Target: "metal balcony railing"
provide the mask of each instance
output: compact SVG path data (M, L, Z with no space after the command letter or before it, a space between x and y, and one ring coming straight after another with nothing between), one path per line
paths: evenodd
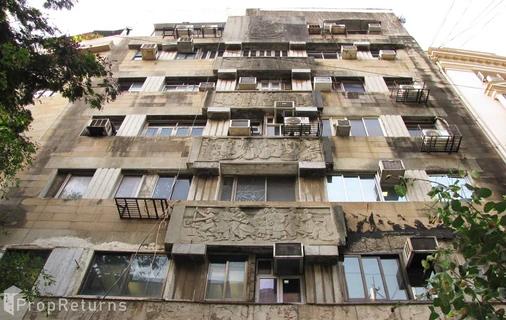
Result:
M412 85L399 84L401 85L396 85L394 89L392 89L391 94L395 99L396 102L425 104L428 100L430 92L430 89L426 88L424 83L418 84L420 83L416 83Z
M420 150L423 152L446 152L450 153L454 152L458 152L462 141L462 136L459 130L456 125L449 125L444 129L424 129L419 125L419 129L422 133L420 137Z
M150 198L116 197L115 201L119 215L121 219L159 219L163 217L167 212L168 208L168 200L163 198Z
M308 124L295 124L297 125L292 124L288 125L286 124L281 124L281 132L283 136L294 137L316 137L320 136L321 129L319 121L313 121Z

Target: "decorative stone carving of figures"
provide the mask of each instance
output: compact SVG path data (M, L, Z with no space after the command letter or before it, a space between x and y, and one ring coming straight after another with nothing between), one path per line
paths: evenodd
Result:
M316 226L313 220L313 215L306 209L304 209L302 214L300 214L298 224L298 229L297 233L306 238L317 239L318 235L316 230Z
M325 217L318 215L319 216L315 216L315 229L314 233L316 233L314 240L315 239L329 241L335 239L335 233L330 227L331 224L329 222L330 217L325 218Z
M268 139L257 139L259 140L257 148L258 150L258 158L264 160L270 159L271 158L276 156L272 153L274 153L276 148L274 145L274 147L270 144Z
M214 230L216 229L217 221L216 214L211 208L207 208L203 211L199 208L197 208L194 213L193 219L189 223L198 236L203 239L212 239L216 236Z
M235 236L235 238L241 240L247 237L254 239L255 229L250 223L249 218L243 211L238 208L230 208L229 210L233 215L228 216L230 225L231 234Z
M322 160L320 142L317 140L303 140L301 141L301 145L300 160L303 161L318 161Z
M293 139L283 139L282 145L282 149L283 151L281 155L281 159L285 161L293 161L298 159L299 149L299 140Z

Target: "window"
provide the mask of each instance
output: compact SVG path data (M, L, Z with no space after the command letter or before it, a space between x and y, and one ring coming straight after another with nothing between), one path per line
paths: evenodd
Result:
M277 276L273 274L273 261L270 259L259 259L257 262L257 286L256 301L260 303L295 303L302 302L301 278L297 276Z
M178 52L175 59L178 60L191 60L195 59L196 55L196 53L182 53Z
M428 118L418 117L403 117L404 122L407 128L410 135L410 136L415 137L422 136L422 130L425 129L437 129L435 122L435 119L432 117Z
M242 56L245 57L286 57L287 55L287 51L279 50L256 50L244 49L246 50L242 50Z
M144 84L146 78L124 78L118 80L119 90L121 92L127 91L130 92L140 92Z
M142 176L140 175L124 175L121 180L116 192L115 197L120 198L127 198L136 197L138 194L141 186Z
M345 278L347 298L350 300L407 300L408 296L405 283L401 271L399 259L393 256L345 256L342 264Z
M37 279L45 264L51 252L50 250L18 250L20 249L13 250L9 249L4 254L0 260L0 273L2 276L2 287L0 287L0 293L14 285L20 288L28 287L36 284ZM13 271L18 270L18 272Z
M378 118L364 118L360 119L350 119L351 129L351 136L384 136L383 131L380 122Z
M191 178L179 177L178 178L167 176L160 176L155 187L153 194L153 198L162 198L172 200L187 200L187 198L191 182ZM172 187L174 189L172 192Z
M369 175L340 175L327 177L327 187L328 197L330 201L341 201L345 202L347 201L352 202L356 201L360 202L367 201L380 201L380 198L376 181L375 176L371 174Z
M261 80L258 85L258 89L261 91L276 91L287 90L291 90L291 85L288 81L280 80Z
M148 137L154 137L161 136L165 137L172 136L202 136L205 125L205 122L199 120L193 121L189 120L185 121L174 121L150 121L147 126L142 133L143 136Z
M130 253L95 253L94 258L90 267L87 272L85 279L79 294L88 295L103 295L107 293L111 296L148 297L161 298L167 272L169 260L166 255L154 254L139 254L135 255Z
M332 127L330 119L323 119L321 120L322 124L322 136L332 136Z
M136 52L133 57L132 60L137 61L142 60L142 54L140 50L136 51Z
M130 92L140 92L143 86L144 82L133 82L130 86L128 90Z
M238 260L238 261L227 260L223 261L214 261L209 263L207 279L206 299L211 300L242 300L245 298L246 280L246 262Z
M442 173L440 174L433 173L428 175L431 182L432 187L437 187L442 185L447 186L453 185L455 184L461 188L459 194L465 199L470 199L471 197L472 191L468 189L465 185L469 183L468 179L465 177L461 177L457 175L447 174Z
M390 186L386 187L387 186L382 186L381 188L383 200L386 201L392 201L403 202L407 200L405 196L399 196L396 191L395 192L394 186Z
M365 93L365 89L362 81L359 81L347 80L341 82L342 91L349 92L361 93Z
M66 199L81 199L86 191L91 180L93 175L88 173L81 174L77 173L75 174L67 174L65 179L62 184L56 196L57 198Z
M273 177L251 176L241 176L237 177L224 177L223 179L220 199L224 201L295 201L295 179L292 177Z
M307 53L308 57L313 57L316 59L337 59L339 58L339 54L335 51L308 51Z

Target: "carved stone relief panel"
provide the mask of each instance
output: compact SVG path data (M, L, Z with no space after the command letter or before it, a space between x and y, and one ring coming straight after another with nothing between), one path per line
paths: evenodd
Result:
M339 238L334 218L329 208L253 208L243 209L236 207L187 207L182 218L181 240L185 241L212 243L246 243L257 244L263 241L269 243L280 241L298 241L308 244L336 244Z
M320 161L324 161L321 143L318 139L269 139L247 138L229 138L225 139L215 138L203 138L198 157L198 161Z

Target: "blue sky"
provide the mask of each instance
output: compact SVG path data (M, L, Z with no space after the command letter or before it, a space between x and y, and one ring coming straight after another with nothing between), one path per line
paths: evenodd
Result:
M399 16L403 16L406 20L405 26L425 50L429 46L443 46L495 53L506 56L506 43L504 33L506 29L506 0L425 0L421 1L399 0L356 0L352 1L306 0L276 1L270 0L243 1L223 0L194 0L190 1L164 0L82 0L70 11L48 12L51 21L65 33L74 34L100 29L117 29L127 26L133 28L133 35L150 35L153 23L166 22L199 21L225 21L228 15L243 15L245 8L251 7L267 9L298 9L309 8L313 9L346 8L374 8L391 9ZM30 0L32 4L39 7L43 0Z

